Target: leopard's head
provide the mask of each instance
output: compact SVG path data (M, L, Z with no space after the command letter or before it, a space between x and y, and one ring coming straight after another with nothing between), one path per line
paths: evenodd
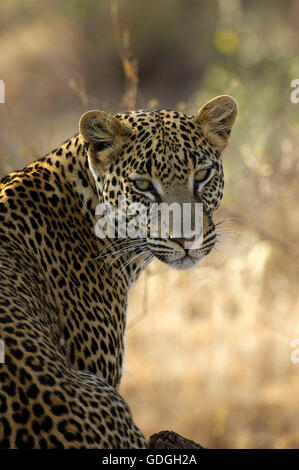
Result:
M197 114L190 117L176 111L158 110L128 112L112 116L102 111L90 111L84 114L80 121L80 132L87 145L89 167L93 175L98 192L100 203L107 203L119 211L119 196L126 197L126 207L132 207L126 213L122 222L122 231L125 223L131 235L135 233L144 251L177 269L184 269L196 266L215 246L216 236L213 214L218 207L222 198L224 182L221 154L228 143L231 130L237 116L237 103L231 96L223 95L213 99L200 108ZM162 214L170 215L167 228ZM159 218L150 218L154 208ZM142 226L141 215L147 216L146 223ZM159 204L164 204L164 212L159 210ZM156 225L153 231L153 219ZM181 230L178 233L178 223Z

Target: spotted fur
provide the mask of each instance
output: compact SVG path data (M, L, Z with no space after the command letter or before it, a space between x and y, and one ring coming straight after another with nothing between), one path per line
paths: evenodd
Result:
M141 111L118 114L113 117L98 111L89 112L81 118L80 133L44 157L28 165L25 169L11 173L0 181L0 336L5 342L5 364L0 364L0 448L146 448L147 442L133 421L128 406L117 391L121 379L128 290L132 282L154 257L179 269L194 265L210 252L215 242L215 230L212 217L221 200L223 188L221 154L236 116L236 103L231 97L218 97L205 105L196 116L190 117L174 111ZM201 201L204 208L204 242L190 263L186 263L183 246L174 239L145 239L138 244L129 240L99 239L95 233L97 203L105 201L115 205L118 195L126 195L129 200L149 205L152 200L190 202ZM207 163L213 170L213 177L199 190L190 187L190 175ZM131 179L133 173L154 180L156 185L152 194L139 193L133 186Z

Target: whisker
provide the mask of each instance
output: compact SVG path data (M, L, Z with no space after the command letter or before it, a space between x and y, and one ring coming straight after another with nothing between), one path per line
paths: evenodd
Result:
M236 220L245 224L247 223L246 220L239 217L230 217L226 218L219 222L215 224L214 223L215 227L220 225L227 221Z
M126 268L127 267L136 259L138 259L138 258L146 253L146 251L142 251L144 252L139 253L134 256L130 258L129 259L121 268L119 272L117 277L116 277L113 285L114 287L115 283L119 278Z
M239 238L231 236L224 236L220 235L215 239L223 241L229 241L234 242L241 243L243 240Z
M114 262L115 262L123 255L129 252L134 251L147 246L147 243L145 242L141 244L137 244L133 246L127 247L125 247L111 254L107 260L104 260L100 268L105 264L106 264L109 259L117 254L117 255L113 261L108 265L107 270L112 266Z
M227 257L225 251L222 249L225 248L228 252L227 247L225 247L221 244L218 243L218 249L216 246L214 247L217 252L220 253L227 263L232 265L230 266L232 266L234 270L239 270L240 266L240 263L238 263L238 259L236 257L232 257L231 254L232 253L231 251L227 254L231 257ZM240 253L237 253L237 255L240 255ZM236 247L235 248L236 250ZM235 256L235 253L234 254Z
M107 246L105 250L102 251L99 255L91 260L89 261L95 261L99 259L110 255L114 253L115 252L110 253L106 253L110 250L111 250L116 247L118 248L122 246L123 245L127 246L128 242L129 243L131 244L128 246L133 246L141 243L141 241L145 241L147 239L143 238L138 238L138 241L135 240L137 239L129 240L131 239L119 240L119 239L114 242L113 242Z
M142 244L146 244L146 242L137 242L128 246L126 245L122 247L118 250L114 251L115 252L105 254L105 255L99 257L107 258L108 256L108 258L124 250L131 249L131 248L133 249L137 246L141 246Z
M140 263L136 268L133 273L130 279L130 281L133 281L134 279L134 277L137 271L142 268L145 264L149 263L155 256L156 255L150 252L150 254L142 261Z
M97 260L101 257L102 257L103 254L112 248L116 245L119 244L123 244L126 240L123 241L118 239L117 240L109 244L106 248L106 249L101 252L99 256L96 257L91 259L90 262L92 261L96 261Z
M220 229L216 229L216 233L233 233L244 234L244 231L232 229L233 228L224 228L224 227Z
M240 251L243 249L239 246L233 245L233 247L230 240L228 245L227 243L226 246L223 242L223 240L220 241L218 241L218 246L221 246L227 250L230 254L232 253L237 256L244 256L244 252ZM262 263L262 259L258 256L258 254L251 251L248 253L245 254L250 257L260 264Z
M220 254L225 260L226 262L230 262L229 261L222 251L215 246L214 245L214 250Z

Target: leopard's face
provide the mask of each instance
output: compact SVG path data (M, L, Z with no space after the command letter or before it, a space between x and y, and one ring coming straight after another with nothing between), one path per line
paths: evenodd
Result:
M87 112L81 119L81 132L88 145L89 163L98 188L99 200L118 210L116 226L116 235L119 227L127 229L124 236L131 239L132 246L139 243L149 258L155 257L176 269L186 269L196 266L212 249L215 244L216 236L212 215L219 205L222 197L224 183L221 152L227 143L229 134L237 113L236 103L231 97L223 96L215 99L203 106L197 115L192 117L173 111L142 111L119 114L113 117L98 111ZM120 206L120 196L125 198Z

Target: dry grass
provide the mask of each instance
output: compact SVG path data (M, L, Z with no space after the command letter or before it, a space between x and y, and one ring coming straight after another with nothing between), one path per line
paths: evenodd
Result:
M217 255L211 255L199 268L185 272L172 271L158 263L149 267L147 273L131 292L128 324L125 369L121 390L131 407L136 421L147 436L162 429L172 429L210 448L266 448L299 447L298 395L299 379L298 365L292 364L290 358L290 341L299 335L297 316L299 301L291 302L287 287L279 277L271 272L271 260L276 249L271 242L257 240L256 236L247 233L251 240L239 247L240 255L234 255L231 262L222 262ZM265 295L264 284L275 282L277 294L272 300ZM146 301L147 314L143 315L145 301L144 293L145 285L147 290Z

